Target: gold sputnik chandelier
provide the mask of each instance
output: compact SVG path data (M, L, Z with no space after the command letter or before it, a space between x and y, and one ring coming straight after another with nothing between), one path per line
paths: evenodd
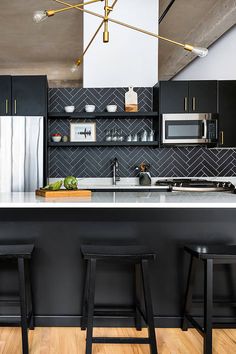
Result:
M70 10L77 10L91 15L103 19L89 42L80 58L76 60L76 61L71 70L73 72L77 71L84 57L84 56L95 39L102 27L103 29L103 42L108 44L109 40L109 22L125 27L132 30L137 31L142 33L170 43L181 47L184 49L193 53L200 57L205 57L208 53L208 49L194 46L189 44L184 44L167 38L141 28L139 28L112 18L109 15L113 10L118 0L114 0L111 6L109 6L109 0L91 0L83 3L73 4L60 0L53 0L56 2L67 6L60 9L39 11L35 11L33 18L36 23L39 23L50 17L62 12ZM104 15L99 14L95 12L86 9L83 7L97 2L104 2Z

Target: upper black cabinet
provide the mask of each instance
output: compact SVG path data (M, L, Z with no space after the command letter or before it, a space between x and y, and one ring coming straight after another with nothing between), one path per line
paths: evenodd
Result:
M47 112L47 80L46 76L12 76L12 115L21 116L46 116Z
M160 98L160 113L179 113L188 112L188 82L184 81L161 81L160 84L159 92Z
M159 88L159 112L162 113L217 113L217 81L161 81Z
M189 84L189 97L188 95L189 101L189 112L194 113L217 113L218 109L217 108L217 81L190 81Z
M47 76L0 76L0 115L3 116L7 115L18 116L47 116Z
M228 147L236 147L236 118L235 114L236 110L236 81L219 81L219 146Z
M0 76L0 116L11 115L11 76Z

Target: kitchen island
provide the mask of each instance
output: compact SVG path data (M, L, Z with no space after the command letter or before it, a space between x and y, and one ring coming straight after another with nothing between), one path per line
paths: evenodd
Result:
M36 322L36 326L80 326L81 303L84 274L84 266L80 253L80 244L85 243L129 244L136 243L145 244L158 254L157 260L151 264L150 275L153 292L154 312L157 326L175 327L180 325L188 263L189 259L184 255L183 246L188 243L209 244L236 244L236 194L231 193L151 192L94 192L91 199L68 198L48 199L37 197L32 193L22 193L0 194L0 243L34 243L36 248L32 262L32 267ZM99 268L96 300L100 305L109 304L127 305L131 302L133 286L126 264L107 268L105 264L101 264ZM224 267L217 266L214 278L216 293L219 297L230 296L233 288L227 284L230 268L226 273ZM15 291L14 285L17 275L12 266L2 265L0 292L4 294ZM98 320L101 325L133 325L125 316L118 321L106 318ZM230 321L233 314L228 308L220 307L216 315L223 316L223 320ZM2 317L9 315L16 316L17 310L3 307L1 311ZM198 272L198 295L201 294L202 273Z
M36 196L35 193L0 193L0 208L73 208L142 208L209 208L236 208L236 194L229 192L221 192L217 193L209 192L154 192L150 191L144 192L137 191L131 192L114 192L93 192L91 198L62 197L58 198L45 198Z

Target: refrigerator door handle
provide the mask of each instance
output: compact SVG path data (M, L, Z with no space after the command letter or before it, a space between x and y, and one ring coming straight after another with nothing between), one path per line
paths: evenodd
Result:
M15 98L14 103L14 113L16 116L17 112L17 101Z

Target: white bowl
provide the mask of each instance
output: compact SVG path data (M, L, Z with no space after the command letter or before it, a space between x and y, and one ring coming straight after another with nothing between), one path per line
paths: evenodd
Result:
M73 113L75 109L75 106L66 106L64 107L65 111L65 112L69 113Z
M62 137L60 136L53 136L51 137L53 142L60 142L62 139Z
M107 105L106 108L108 112L116 112L117 110L117 105Z
M85 111L89 113L96 111L95 110L95 105L85 105Z

